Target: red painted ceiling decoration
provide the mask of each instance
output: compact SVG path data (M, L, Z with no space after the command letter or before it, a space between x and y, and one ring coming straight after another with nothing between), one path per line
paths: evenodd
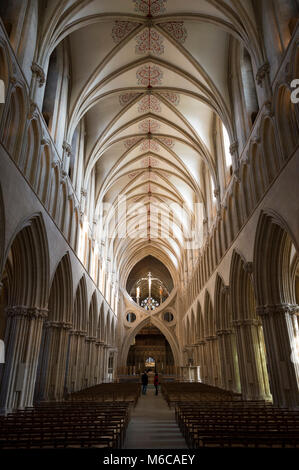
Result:
M180 97L177 93L171 92L161 92L160 95L162 96L172 104L176 106L178 106L178 105L180 101Z
M138 112L140 113L151 112L160 113L161 111L161 104L159 100L156 96L150 94L145 96L140 100L138 108Z
M128 177L130 180L135 178L139 173L140 172L131 172L133 173L129 173L128 176Z
M173 148L174 146L174 142L171 138L164 136L159 136L158 138L161 143L162 141L162 143L170 148Z
M139 13L142 13L149 16L155 16L163 14L166 10L165 5L167 2L167 0L133 0L133 3L135 3L135 11Z
M154 141L150 139L147 140L143 142L142 143L139 149L141 150L139 151L151 151L158 152L160 151L160 147L157 142Z
M143 121L138 126L141 131L148 133L157 132L160 128L160 124L156 121L151 119L147 119Z
M119 101L121 105L121 106L125 106L134 100L139 94L137 93L124 93L119 96Z
M112 31L112 37L113 41L117 44L121 42L128 34L136 28L139 24L131 22L125 21L115 21L114 24Z
M144 65L137 70L136 75L138 85L142 85L146 87L150 87L155 86L162 84L163 74L162 70L157 66L155 65Z
M125 147L128 149L129 149L135 145L139 140L140 142L140 137L136 136L126 140L124 143Z
M164 54L164 43L163 45L164 40L162 36L152 27L147 28L137 35L135 39L137 43L135 49L136 54L140 55L145 54L150 54L158 56Z
M148 167L146 168L153 167L158 167L159 165L159 164L158 160L152 157L153 156L148 156L142 160L141 165L143 167Z
M158 25L163 29L178 42L182 44L184 43L187 38L187 30L184 25L184 22L180 21L182 22L169 22Z

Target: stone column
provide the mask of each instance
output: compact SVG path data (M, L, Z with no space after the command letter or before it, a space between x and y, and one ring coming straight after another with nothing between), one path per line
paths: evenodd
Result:
M83 385L83 373L85 365L84 363L85 349L84 351L86 331L76 330L71 330L71 339L69 355L69 362L68 385L68 391L73 392L80 390Z
M38 389L36 395L36 400L61 400L64 395L65 376L66 370L67 355L69 335L69 331L72 327L71 323L60 321L50 321L45 323L44 327L42 348L43 348L39 366L39 378Z
M39 108L41 108L45 91L46 77L45 71L44 70L38 63L34 62L33 61L31 66L32 76L30 89L31 90L30 95L31 100L36 102Z
M86 352L85 357L85 379L87 383L87 387L91 387L92 386L96 383L95 380L95 371L96 351L97 353L95 344L96 342L96 338L94 337L87 337L89 336L85 337L85 348Z
M240 393L240 382L238 361L236 347L236 339L233 331L229 329L222 330L218 330L217 335L219 339L219 352L220 364L222 380L222 385L225 389Z
M230 153L232 158L232 165L233 173L237 175L238 177L239 173L239 169L240 167L238 150L239 144L237 140L230 145L229 150Z
M268 368L271 388L274 404L280 406L295 407L299 405L299 392L298 388L299 382L299 361L293 322L293 316L298 314L298 305L281 304L279 305L271 305L261 306L257 308L257 314L261 317L263 326L266 347Z
M205 340L204 339L200 339L198 342L199 348L199 361L200 369L201 381L205 383L207 383L208 382L206 356L206 348L207 344Z
M105 344L103 346L102 363L102 381L105 382L107 381L107 377L108 361L108 356L109 346Z
M95 346L96 350L95 367L95 374L96 382L97 384L102 383L102 368L103 348L103 344L105 344L101 341L96 341Z
M41 340L43 323L49 312L45 309L16 306L7 308L6 312L7 316L7 322L5 338L6 350L6 362L4 368L1 385L0 400L0 412L4 414L13 410L20 409L32 406Z
M205 338L207 345L207 365L208 369L207 372L208 378L208 382L210 385L219 386L220 380L219 373L218 350L217 340L217 336L209 336Z
M63 171L64 171L67 176L69 171L70 162L72 151L71 144L67 143L69 142L64 141L62 146L63 150Z
M262 359L263 354L263 350L261 342L261 327L260 322L256 319L245 319L241 320L232 321L236 331L237 347L239 363L241 388L242 394L245 399L253 400L260 399L270 399L270 393L267 375L267 371Z

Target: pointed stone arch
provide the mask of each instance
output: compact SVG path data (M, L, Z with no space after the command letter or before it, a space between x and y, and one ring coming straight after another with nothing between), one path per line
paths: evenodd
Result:
M240 376L235 333L232 324L232 319L229 298L229 287L225 285L221 276L217 273L216 277L215 292L215 298L214 302L215 308L216 333L218 337L221 373L222 385L225 389L240 393Z
M2 412L14 409L22 409L27 406L32 406L43 323L47 315L49 284L49 257L48 244L44 222L41 214L36 214L20 223L8 246L6 257L10 279L8 286L8 292L6 314L7 319L6 328L6 353L7 360L4 367L0 397ZM16 390L14 385L19 376L21 368L24 373L21 378L22 384L20 393Z
M298 351L296 344L298 306L294 294L295 290L293 285L294 279L292 274L291 255L292 249L298 254L298 245L291 233L286 223L280 215L272 211L262 211L258 223L254 248L254 271L255 289L257 301L257 312L262 321L268 356L268 366L274 403L280 406L296 407L299 403L299 364Z
M167 340L171 348L174 359L174 363L177 368L181 365L181 356L178 344L171 331L164 325L162 321L157 318L151 316L143 319L136 327L137 328L132 328L130 332L127 336L124 342L119 355L119 367L125 367L127 359L130 346L133 340L140 330L145 326L150 323L160 330Z
M277 127L281 145L284 160L288 159L296 148L298 144L298 140L296 136L299 132L299 125L296 117L295 106L292 102L291 97L291 90L285 84L281 84L277 89L275 95L276 108Z
M87 334L91 337L96 337L97 331L98 311L97 293L95 289L92 296L89 307L88 322Z
M84 365L86 349L85 341L87 333L88 319L88 313L87 290L85 275L83 275L78 284L76 291L72 318L73 328L70 333L69 358L67 375L68 391L73 392L79 390L87 386L88 381L88 377L86 377L86 370Z
M72 270L69 253L66 253L59 262L54 274L51 286L48 307L48 317L43 327L41 345L35 390L35 400L59 400L63 398L67 356L69 337L69 331L72 325L71 323L73 296L72 287L73 289Z
M74 307L73 314L73 325L75 330L83 331L87 332L88 313L87 292L86 279L84 274L80 280L77 287L75 297Z
M230 307L232 314L232 323L235 329L240 373L241 388L244 398L251 399L271 399L266 361L266 354L263 330L261 322L257 316L255 299L253 287L252 270L252 263L248 262L234 249L232 257L230 271Z
M4 262L5 242L5 229L6 225L5 218L5 210L2 191L1 184L0 187L0 274L2 275L3 270L4 266Z
M22 147L21 143L23 139L23 134L27 118L26 114L27 108L27 96L23 84L18 83L12 88L11 88L9 96L7 96L7 101L9 102L9 106L5 110L5 114L3 117L4 124L2 128L1 136L1 140L9 155L18 163L19 161L20 151Z
M49 290L49 252L47 235L42 215L38 213L20 223L11 240L6 251L6 258L11 250L13 269L13 282L10 287L9 302L9 306L38 306L38 308L46 308L48 304Z

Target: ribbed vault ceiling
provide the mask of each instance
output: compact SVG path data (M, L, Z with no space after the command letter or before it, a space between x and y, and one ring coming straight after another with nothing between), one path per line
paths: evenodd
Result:
M52 48L42 48L41 64L63 39L67 37L71 61L71 88L68 139L71 143L75 129L84 120L86 139L84 187L88 187L91 171L96 171L95 203L104 228L100 237L119 267L129 258L133 264L144 256L144 251L158 255L171 269L179 267L185 247L185 230L199 230L204 216L194 208L194 203L204 202L201 172L203 164L216 181L214 154L213 125L217 114L223 122L232 140L232 125L229 92L229 39L231 35L243 42L249 50L257 43L250 2L227 0L117 0L71 1L48 2L49 20L45 40ZM125 213L115 219L115 207L120 199L126 199ZM126 236L118 237L117 231L126 229ZM170 211L172 230L168 229Z

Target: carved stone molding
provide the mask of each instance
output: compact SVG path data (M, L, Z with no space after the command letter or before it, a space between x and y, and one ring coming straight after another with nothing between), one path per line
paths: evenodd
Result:
M220 188L218 187L214 189L214 194L215 198L218 198L220 194Z
M261 142L261 140L259 136L256 136L252 138L252 143L256 144L260 144Z
M34 319L47 318L48 314L48 309L42 308L33 307L17 306L12 306L14 307L10 307L6 308L6 313L7 317L25 317L29 319Z
M64 141L62 147L65 152L68 156L70 156L72 152L72 150L71 146L68 142Z
M243 264L243 268L246 273L252 274L253 272L253 263L251 262L247 262Z
M38 111L38 107L36 103L34 102L30 102L30 105L28 113L28 118L29 120L32 119L37 112Z
M11 75L13 76L10 76L9 80L13 87L14 86L15 86L17 82L17 77L15 75Z
M234 327L251 326L259 326L261 323L259 319L241 319L239 320L234 320L233 319L232 324Z
M219 336L229 335L233 333L234 332L230 329L220 329L216 331L216 335Z
M265 102L265 114L270 117L274 117L274 113L273 111L272 102L269 100Z
M42 138L41 141L41 146L43 146L50 145L50 141L48 139L44 138Z
M213 335L205 337L205 341L214 341L218 339L216 335Z
M87 198L87 190L83 188L81 188L81 196L85 198L86 196Z
M70 331L71 334L75 336L79 336L84 337L87 335L87 330L76 330L74 329Z
M223 285L221 288L221 293L225 295L229 294L230 290L229 286L227 286Z
M238 141L235 141L230 145L229 150L230 154L233 155L238 151Z
M89 343L96 343L97 339L96 341L96 337L87 336L85 339L86 342Z
M39 84L39 87L42 87L45 83L46 82L44 70L43 71L42 67L35 62L33 62L31 68L32 73L36 76Z
M52 162L51 165L52 168L60 167L60 162L57 160L56 160Z
M266 76L269 74L270 70L270 66L268 62L265 62L258 70L256 75L256 79L257 83L259 86L263 86L263 82Z
M221 207L226 210L227 208L227 203L228 202L224 201L221 203Z
M48 321L46 322L45 323L45 327L48 328L54 328L59 329L70 330L72 327L72 323L68 322L60 321Z
M292 315L297 314L299 310L299 306L296 304L271 304L273 305L258 306L256 309L257 314L261 317L266 316L279 315L283 315L287 314Z

